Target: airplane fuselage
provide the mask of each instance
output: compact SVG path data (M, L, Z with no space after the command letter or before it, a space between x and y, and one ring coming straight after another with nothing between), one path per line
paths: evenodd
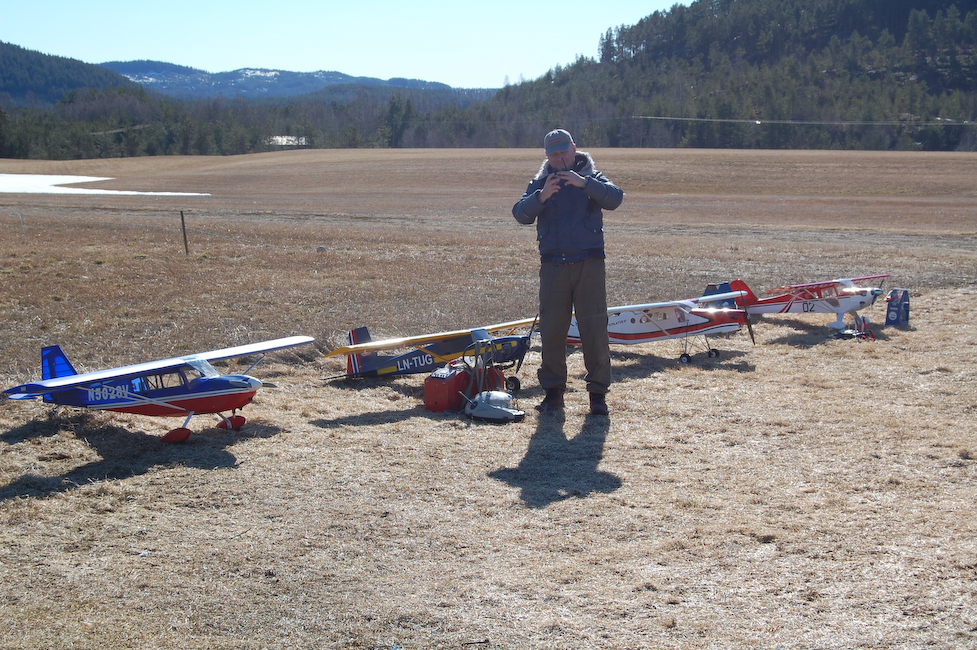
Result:
M847 287L824 287L816 289L807 289L793 293L787 293L760 299L754 304L746 305L745 310L750 314L781 313L811 313L840 314L851 313L872 305L877 297L881 293L881 289L875 288Z
M200 377L187 381L182 371L162 376L140 377L127 380L106 381L98 385L64 391L51 395L49 401L60 405L152 416L185 416L191 413L219 413L239 409L251 402L261 384L260 380L244 375L222 375L214 377Z
M451 361L471 352L472 339L470 335L449 338L399 355L364 354L354 357L348 374L352 376L373 377L385 377L421 373L429 373ZM492 338L493 362L497 364L510 363L522 357L528 349L530 344L528 334Z
M690 301L680 306L670 304L646 309L613 311L608 314L608 332L610 343L630 345L677 337L712 335L739 331L746 322L746 313L740 309L716 308L697 308L694 302ZM567 343L576 345L580 343L579 333L575 317L571 322Z

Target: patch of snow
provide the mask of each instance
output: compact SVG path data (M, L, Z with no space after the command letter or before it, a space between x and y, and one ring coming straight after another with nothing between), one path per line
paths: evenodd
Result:
M279 135L281 136L271 136L266 139L266 144L274 146L305 146L309 143L306 137Z
M63 187L61 186L70 184L111 180L113 178L70 175L9 174L0 173L0 193L68 194L127 195L180 196L209 196L209 193L165 192L149 192Z

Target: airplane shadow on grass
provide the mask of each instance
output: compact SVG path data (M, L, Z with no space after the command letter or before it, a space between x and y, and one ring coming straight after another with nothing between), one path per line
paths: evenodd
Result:
M423 387L414 386L398 381L396 377L385 378L365 377L326 379L326 384L331 384L341 390L355 392L369 391L380 388L397 392L404 397L423 398Z
M814 323L794 318L779 317L761 320L753 324L756 330L768 325L787 327L794 331L789 332L775 338L765 340L763 344L770 345L784 345L799 348L812 348L838 338L845 338L844 334L837 331L823 323ZM879 326L870 324L870 328L875 340L883 341L888 339Z
M568 440L565 431L565 418L561 415L541 415L524 457L516 468L501 468L489 473L490 477L520 489L520 499L531 508L544 508L554 503L571 498L584 498L595 493L609 493L621 488L622 480L613 474L598 470L610 424L609 418L604 416L587 416L579 434Z
M690 363L683 363L677 358L670 358L628 350L624 351L611 349L614 381L642 378L666 371L680 371L691 366L707 371L730 370L744 373L756 371L756 366L748 360L749 352L718 349L719 357L710 358L704 353L693 354Z
M59 475L48 476L30 472L0 487L0 501L29 497L42 498L94 483L124 479L147 473L158 467L184 466L209 470L237 466L236 457L226 449L245 439L271 437L280 433L281 428L251 421L240 431L230 431L216 428L195 432L185 444L172 444L163 442L160 435L152 435L101 422L86 413L63 417L55 415L45 420L37 420L0 434L0 443L12 445L35 439L54 436L64 429L74 429L76 437L94 450L101 459L78 466ZM71 459L71 454L60 450L47 450L38 459L42 462L63 462Z
M319 418L308 422L312 425L324 429L331 429L346 426L358 427L363 426L371 426L379 424L387 424L409 420L413 418L426 415L430 416L435 414L420 407L415 407L399 411L394 409L375 412L362 413L357 415L343 416L332 419Z
M454 419L461 418L468 420L462 411L429 411L424 404L425 400L424 388L397 382L397 380L369 378L342 379L339 385L345 390L356 392L380 388L393 393L410 400L419 400L422 404L399 410L395 407L378 411L338 417L331 419L320 418L309 421L312 425L325 429L336 428L344 426L370 426L404 421L419 417L435 420ZM543 394L540 389L524 389L513 396L519 399L532 399L536 393Z

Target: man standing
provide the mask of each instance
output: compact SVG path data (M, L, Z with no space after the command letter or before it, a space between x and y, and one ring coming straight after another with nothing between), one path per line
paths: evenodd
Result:
M512 212L517 222L528 225L536 222L540 255L539 322L543 359L537 376L546 395L536 409L547 412L563 409L567 378L566 339L572 316L575 312L584 354L587 388L590 395L590 413L597 415L608 415L605 397L611 382L607 310L602 209L613 210L621 204L625 193L595 168L594 161L588 153L577 150L571 135L563 129L550 131L544 138L546 159L521 199L513 207Z

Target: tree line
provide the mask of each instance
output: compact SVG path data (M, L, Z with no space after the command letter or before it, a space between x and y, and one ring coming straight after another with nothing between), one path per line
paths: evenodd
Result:
M963 2L965 16L953 2L893 0L699 0L687 7L676 6L666 13L657 12L633 26L609 30L600 41L598 61L583 58L520 87L503 89L494 101L506 105L500 112L525 118L538 114L541 124L560 118L571 128L588 134L587 146L666 146L768 148L975 149L977 112L977 1Z
M128 85L70 90L51 108L23 106L0 109L0 157L55 159L178 154L225 155L269 151L272 136L289 135L301 138L310 147L539 147L541 134L558 125L570 129L584 147L813 148L977 150L977 0L700 0L648 16L634 25L609 29L597 45L597 56L554 68L538 79L504 87L489 97L457 91L333 85L315 94L281 100L210 99L176 100Z

